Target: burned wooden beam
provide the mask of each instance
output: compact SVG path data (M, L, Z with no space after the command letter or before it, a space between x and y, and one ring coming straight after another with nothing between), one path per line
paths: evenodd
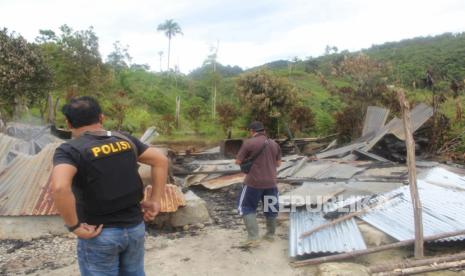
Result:
M443 263L461 260L465 260L465 252L463 252L458 254L436 257L419 260L409 260L399 263L391 263L372 266L369 269L370 273L374 273L389 272L393 273L393 270L399 270L403 269L423 266L436 265ZM388 275L393 275L392 273ZM406 274L401 274L404 275Z

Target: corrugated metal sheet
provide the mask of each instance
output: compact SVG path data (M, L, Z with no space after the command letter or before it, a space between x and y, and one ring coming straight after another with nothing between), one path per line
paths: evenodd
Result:
M221 165L234 164L235 159L225 159L223 160L195 160L190 163L190 165Z
M351 219L321 230L309 236L302 239L300 237L301 234L327 222L320 213L300 211L290 213L289 240L289 256L292 257L302 256L307 254L320 253L337 253L350 252L356 250L366 249L366 245L354 219Z
M360 172L365 170L367 168L363 168L354 166L348 164L340 163L332 163L330 167L326 168L318 173L318 174L314 176L318 179L328 179L332 178L341 179L350 179L356 174Z
M395 118L391 120L391 121L378 131L377 131L375 135L371 137L367 137L368 139L366 142L366 144L363 148L362 146L362 150L367 151L371 150L371 148L375 145L388 133L392 126L396 124L396 122L400 119L396 118Z
M423 209L423 221L424 235L426 236L465 229L465 192L445 188L428 183L422 180L418 180L418 188ZM384 204L382 208L374 210L360 217L363 220L396 239L400 241L414 238L414 224L413 211L409 188L407 185L396 190L387 193L386 196L400 192L402 195ZM444 239L449 241L456 240L465 240L465 236Z
M0 215L5 216L38 215L51 215L56 214L50 192L50 176L52 168L52 157L56 148L60 143L47 145L41 152L35 155L18 154L11 163L0 171Z
M316 154L316 158L321 159L336 156L343 155L352 152L353 150L362 148L366 146L366 143L364 142L358 142L360 143L356 143L345 146L332 150Z
M365 170L366 168L359 167L352 165L339 162L335 161L325 160L320 160L315 162L305 163L301 164L301 167L296 167L299 169L292 171L287 171L286 175L283 173L278 176L282 177L304 178L307 179L349 179L357 173Z
M392 133L400 139L405 140L403 125L403 121L398 118L394 118L376 133L373 137L368 139L367 145L363 147L363 151L368 151L380 140L388 133ZM414 109L410 111L410 114L414 132L424 124L433 114L433 108L423 103L419 103Z
M315 176L328 169L332 165L331 162L318 161L314 162L307 163L301 167L298 171L293 174L288 175L297 178L306 178L310 179L311 178L315 178Z
M172 212L176 212L179 207L187 205L186 204L185 199L183 194L180 188L177 186L171 184L167 184L165 189L165 193L161 200L160 212L164 212L167 213Z
M433 108L423 103L419 103L410 113L413 130L411 131L414 132L424 124L433 114ZM405 141L405 136L403 122L402 120L398 119L394 125L390 127L390 132L400 139Z
M242 183L244 180L245 176L246 175L242 173L238 173L236 174L227 175L200 182L200 184L205 187L209 189L217 189L235 184Z
M364 136L370 133L372 133L376 132L383 127L386 121L390 111L387 109L382 108L374 106L369 106L367 109L367 113L365 117L364 128L363 126L362 136Z
M51 143L60 143L64 141L50 134L50 126L42 126L30 125L18 123L8 123L6 130L6 134L19 140L15 144L13 149L18 152L32 155L37 153L41 151L47 145Z
M7 165L7 157L8 153L12 150L15 144L16 144L21 141L20 140L6 135L0 133L0 170Z
M437 167L430 170L428 170L423 178L423 180L429 183L446 187L465 189L465 177L452 172L444 168L440 167Z
M323 204L332 198L343 192L346 188L343 188L341 183L322 183L304 182L301 186L289 192L285 193L279 197L280 203L287 205L298 206Z
M18 154L9 165L0 169L0 216L29 216L52 215L58 214L51 196L50 177L53 166L52 159L55 149L60 143L48 144L42 151L35 155ZM181 191L177 186L167 184L166 193L162 199L161 208L161 212L173 212L177 210L179 206L184 206L185 202L184 197ZM5 150L7 143L0 143L0 149L3 154L8 154L8 150ZM9 139L0 136L3 141L17 141L14 139Z

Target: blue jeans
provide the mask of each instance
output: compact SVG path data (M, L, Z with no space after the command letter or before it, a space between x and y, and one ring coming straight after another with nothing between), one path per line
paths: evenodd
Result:
M238 210L240 215L244 216L249 214L256 213L257 208L260 201L262 201L263 206L263 210L265 217L270 218L274 218L278 216L279 208L279 201L278 203L279 195L277 187L264 189L259 189L248 186L244 184L241 192L238 199Z
M104 228L98 236L91 239L78 239L77 251L78 259L81 275L86 276L103 276L118 275L144 276L144 247L145 225L143 222L135 226L127 228Z

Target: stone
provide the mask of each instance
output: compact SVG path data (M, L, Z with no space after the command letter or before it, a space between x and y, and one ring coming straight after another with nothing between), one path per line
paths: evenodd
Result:
M183 228L184 231L188 231L190 228L190 226L188 225L184 225Z
M160 213L154 218L156 219L148 224L155 224L156 227L161 229L170 224L170 214L166 213Z
M359 264L351 263L325 263L318 266L318 274L316 275L323 276L355 276L353 275L362 276L368 276L370 275L367 267L364 266Z
M354 261L362 263L368 265L379 265L387 262L392 263L397 263L405 261L405 259L412 257L413 249L406 247L397 248L369 254L355 258Z
M373 247L378 246L389 244L396 242L396 240L391 237L383 232L364 222L360 222L359 221L358 226L367 246L369 247Z
M170 223L173 227L182 227L185 225L194 225L198 223L206 223L210 222L210 215L209 215L206 202L191 191L184 194L186 203L186 206L179 208L175 213L171 214Z

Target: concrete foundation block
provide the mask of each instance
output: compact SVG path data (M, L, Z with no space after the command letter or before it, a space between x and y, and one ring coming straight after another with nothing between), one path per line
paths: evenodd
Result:
M60 235L67 234L68 230L65 228L63 220L60 216L2 216L0 219L0 239L10 239L29 240L45 236L54 235Z

